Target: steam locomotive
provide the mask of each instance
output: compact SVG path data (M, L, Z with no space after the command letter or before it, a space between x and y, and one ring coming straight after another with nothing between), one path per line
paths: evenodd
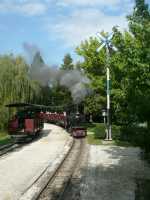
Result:
M12 116L8 123L8 131L12 138L18 139L23 138L29 137L32 138L36 137L43 128L44 126L44 122L48 122L56 124L62 126L68 130L74 138L75 137L84 137L88 134L87 133L86 129L82 126L80 126L80 122L82 121L82 118L78 112L75 114L66 114L66 112L60 113L53 112L48 112L48 107L46 106L33 104L23 103L12 103L14 104L9 104L5 106L9 108L9 109L14 108L17 110L16 114Z
M83 137L87 136L87 130L83 125L85 121L83 114L82 116L78 111L75 113L73 113L67 116L68 123L68 127L69 131L70 132L72 136L77 138L79 137Z

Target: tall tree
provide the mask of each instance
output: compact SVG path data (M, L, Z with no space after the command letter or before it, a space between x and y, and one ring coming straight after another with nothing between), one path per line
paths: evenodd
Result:
M89 113L94 113L95 115L99 115L101 109L105 107L106 107L106 96L105 87L106 83L105 78L106 73L105 66L105 52L104 50L99 53L98 54L96 50L98 47L99 43L97 39L95 38L89 38L91 39L85 41L81 43L81 45L77 47L76 51L78 55L83 57L84 61L81 63L80 64L80 69L81 67L90 79L91 81L91 88L93 92L92 91L91 97L86 98L85 103L85 111Z
M133 65L132 72L130 69L130 74L128 74L128 76L130 80L130 85L128 89L128 98L130 102L131 106L129 107L133 108L133 104L135 108L134 110L132 109L133 112L135 112L139 121L147 121L149 128L150 126L150 114L149 116L150 110L150 58L150 12L148 6L145 2L144 0L136 0L135 8L134 9L133 14L128 17L129 21L129 27L131 32L134 36L134 40L137 44L134 50L134 51L138 52L137 53L136 59L132 56L134 63L133 62L134 66Z
M0 129L5 127L6 124L8 119L8 112L4 105L15 102L34 102L38 97L40 92L40 88L39 84L35 81L30 79L28 74L29 66L28 66L23 58L19 56L15 57L12 55L7 55L3 56L0 56L0 114L1 118L0 123Z
M63 60L63 64L61 65L61 69L66 70L72 70L74 68L73 61L73 60L70 54L69 53L65 55Z
M116 27L114 30L115 35L113 41L118 48L118 52L114 54L112 52L111 61L110 59L112 85L111 96L112 114L113 120L116 120L120 123L124 123L126 124L136 122L142 122L147 121L150 127L150 102L150 46L150 15L148 7L143 0L136 0L135 8L132 15L128 16L129 24L129 33L127 30L123 33L119 32ZM99 92L100 96L105 97L105 87L104 89L105 81L105 65L106 55L104 50L97 54L96 50L98 43L97 39L91 38L89 40L82 43L77 49L77 53L84 58L84 62L82 63L82 67L93 81L92 82L93 85L92 88L97 88L98 90L96 94ZM89 110L92 104L88 102Z

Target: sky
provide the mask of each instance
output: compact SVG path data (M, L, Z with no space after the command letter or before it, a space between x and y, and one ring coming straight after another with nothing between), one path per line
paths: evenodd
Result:
M75 52L75 48L80 45L80 43L91 36L96 36L97 32L103 31L111 32L113 26L118 26L122 30L127 29L127 25L126 16L132 12L134 5L134 0L0 0L0 54L8 54L12 53L16 55L20 55L27 56L24 46L34 47L36 49L40 49L42 55L46 63L50 65L60 65L66 53L70 53L75 62L79 59ZM150 3L150 0L146 0L147 3Z

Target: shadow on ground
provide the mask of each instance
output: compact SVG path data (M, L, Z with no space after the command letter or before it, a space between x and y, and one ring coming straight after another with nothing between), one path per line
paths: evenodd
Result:
M74 179L70 182L69 186L61 199L66 200L127 200L150 200L150 170L149 166L145 161L140 159L140 152L139 148L130 147L126 148L113 146L109 148L105 147L97 151L94 160L89 154L89 161L85 168L81 168L81 178ZM54 191L54 196L56 196L58 192Z

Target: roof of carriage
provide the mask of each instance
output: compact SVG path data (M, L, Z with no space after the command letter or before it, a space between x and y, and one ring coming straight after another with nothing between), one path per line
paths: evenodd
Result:
M58 109L66 107L66 106L59 105L57 106L51 106L50 104L50 106L35 104L20 102L15 102L17 103L13 103L5 105L6 107L11 108L16 107L17 108L21 107L20 108L22 107L25 108L29 109L27 108L32 109L45 109L43 110L47 109L45 110L52 109Z
M18 102L20 103L16 102L18 103L13 103L5 105L7 107L33 107L44 108L45 107L46 109L47 106L35 104L26 103Z

